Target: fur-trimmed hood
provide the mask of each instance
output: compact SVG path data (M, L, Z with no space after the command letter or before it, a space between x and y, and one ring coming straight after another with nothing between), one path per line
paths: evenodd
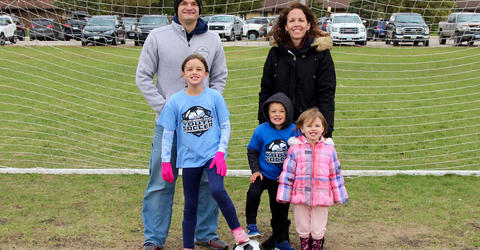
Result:
M310 45L310 47L316 47L316 51L332 50L333 48L333 41L329 33L321 31L323 32L321 33L323 36L316 37L314 40ZM273 37L275 36L271 36L269 40L270 45L278 47L279 46L278 41Z

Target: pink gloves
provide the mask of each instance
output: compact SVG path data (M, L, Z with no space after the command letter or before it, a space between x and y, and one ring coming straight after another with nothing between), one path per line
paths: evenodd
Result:
M227 168L225 160L225 153L221 152L216 152L216 153L211 163L209 168L212 169L216 164L217 170L217 174L221 176L225 176L227 171ZM163 172L163 169L162 170ZM163 174L162 175L163 177Z
M169 162L162 162L161 167L162 167L161 174L163 179L168 182L172 183L174 182L174 178L171 163Z

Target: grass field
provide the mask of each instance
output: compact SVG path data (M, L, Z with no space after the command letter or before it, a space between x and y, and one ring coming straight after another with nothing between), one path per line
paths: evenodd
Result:
M141 215L142 200L148 177L139 175L108 176L90 175L86 176L72 175L65 176L49 175L5 175L0 175L0 212L0 249L139 249L144 239ZM480 249L480 199L480 183L478 177L445 176L441 177L397 176L395 177L370 177L346 178L346 184L350 198L350 203L330 208L326 237L326 249ZM182 196L181 181L178 181L171 229L167 241L166 249L181 249ZM248 178L227 177L225 185L235 204L242 224L245 223L244 209ZM270 217L265 193L259 211L258 223L261 230L265 235L262 239L270 235L269 221ZM220 218L219 235L232 244L233 240L224 219ZM299 243L294 227L290 226L290 235L293 243L298 249Z
M480 170L480 145L480 51L479 47L457 48L379 48L335 47L332 52L337 74L336 114L334 139L343 170L366 169L437 169ZM0 167L95 168L147 168L154 123L153 113L133 82L140 48L90 47L86 48L54 47L0 47ZM13 175L4 174L0 179L0 249L110 249L138 249L143 241L141 214L142 199L148 176L85 176ZM327 234L327 249L480 249L480 183L477 177L418 177L349 177L346 181L352 203L331 209ZM259 83L268 48L228 47L226 51L229 75L225 96L230 110L233 127L228 159L229 169L247 169L245 147L257 123L256 119ZM243 224L247 179L228 177L226 182ZM180 249L182 194L177 192L174 217L167 249ZM264 196L260 212L260 228L268 235L269 214ZM222 218L219 232L223 238L233 241ZM298 248L295 230L291 227L291 236Z
M154 123L153 112L135 85L134 77L140 48L91 47L85 48L63 47L2 47L0 62L0 166L17 167L78 168L147 168ZM479 47L455 48L451 47L435 48L408 47L388 48L335 47L332 53L335 62L337 75L336 113L334 138L344 169L479 169L480 121L480 51ZM255 127L259 86L263 65L268 49L264 47L227 47L226 52L229 74L225 96L231 113L232 129L228 162L232 169L248 169L245 148Z

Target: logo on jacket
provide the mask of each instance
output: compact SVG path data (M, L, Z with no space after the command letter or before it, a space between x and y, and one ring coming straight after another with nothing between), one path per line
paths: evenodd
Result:
M186 111L182 115L182 121L183 129L186 133L190 133L195 135L195 136L199 137L209 129L213 126L213 118L211 115L211 111L204 108L200 106L193 106Z
M205 46L201 46L197 48L195 52L196 53L201 55L206 59L208 58L209 52L208 48Z
M281 169L284 161L285 161L288 150L288 143L285 141L281 139L277 139L273 141L266 145L265 152L265 159L267 163L273 164Z

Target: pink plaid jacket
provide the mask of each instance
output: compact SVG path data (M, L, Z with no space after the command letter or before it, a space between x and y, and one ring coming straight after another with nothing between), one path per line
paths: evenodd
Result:
M306 138L302 135L296 139L300 144L292 145L289 149L288 154L283 166L283 170L279 178L279 185L277 195L277 201L288 202L295 204L302 204L312 206L331 206L334 204L342 204L348 202L348 195L344 184L344 180L334 146L325 144L322 139L313 146L307 142Z

